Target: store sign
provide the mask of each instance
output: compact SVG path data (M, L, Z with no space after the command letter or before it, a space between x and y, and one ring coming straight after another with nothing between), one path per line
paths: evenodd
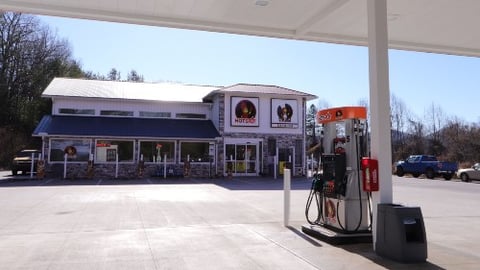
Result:
M231 97L231 126L259 126L258 117L258 105L259 103L258 98L242 97Z
M336 121L341 121L347 119L366 119L367 115L366 108L359 106L353 106L349 107L345 107L331 108L318 111L316 118L318 124L324 124Z
M112 146L108 143L98 143L97 142L96 147L109 147Z
M298 119L298 114L299 116L297 100L281 99L271 99L271 127L276 128L299 128Z

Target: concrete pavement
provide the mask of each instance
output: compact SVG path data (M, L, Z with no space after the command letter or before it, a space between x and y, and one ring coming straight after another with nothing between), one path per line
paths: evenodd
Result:
M480 269L480 263L480 237L477 229L480 224L480 210L476 210L478 206L478 193L463 194L458 198L448 193L449 188L441 189L452 202L457 212L437 212L436 204L444 204L437 197L436 190L419 198L415 194L418 187L401 185L395 188L395 198L405 203L421 204L427 230L428 248L428 261L421 264L403 264L379 257L374 252L371 244L333 246L301 233L301 225L305 224L304 209L310 183L308 179L292 179L291 220L289 228L283 226L283 188L281 179L261 178L244 178L205 180L191 179L88 180L13 180L4 177L0 182L0 269L252 269ZM471 184L476 190L480 185Z

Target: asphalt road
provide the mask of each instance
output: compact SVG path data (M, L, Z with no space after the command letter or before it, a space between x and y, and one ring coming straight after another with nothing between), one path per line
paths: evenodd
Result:
M473 192L475 191L475 188L472 189L473 185L479 185L480 181L473 180L472 182L464 183L459 179L445 180L441 177L433 179L428 179L424 177L416 178L408 176L403 177L393 176L394 185L409 186L414 186L418 188L430 188L449 189L453 188L458 190L465 191L469 190Z

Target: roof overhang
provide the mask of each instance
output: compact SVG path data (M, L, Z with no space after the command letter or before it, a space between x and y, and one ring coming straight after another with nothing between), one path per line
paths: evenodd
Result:
M243 83L239 83L234 85L223 87L213 91L204 97L203 101L211 101L213 96L220 93L238 94L243 95L250 93L267 95L284 96L298 98L296 97L304 98L307 102L318 98L317 96L310 94L274 85L250 84Z
M0 9L48 15L89 19L177 28L293 39L367 46L367 0L298 0L294 1L280 0L247 0L243 1L233 0L141 0L137 1L125 0L89 0L85 1L67 0L62 1L54 0L1 0ZM480 21L480 0L387 0L389 48L407 50L480 57L480 35L476 35Z
M207 140L211 140L221 136L210 120L169 119L139 118L80 116L70 116L46 115L42 119L34 131L33 136L43 137L50 136L61 136L70 137L75 136L96 138L105 137L109 138L113 137L136 138L164 138L177 139L181 138Z

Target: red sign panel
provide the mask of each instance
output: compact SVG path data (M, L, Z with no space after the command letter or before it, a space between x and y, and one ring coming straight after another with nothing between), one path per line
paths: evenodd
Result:
M367 115L366 108L357 106L358 107L344 107L332 108L318 111L316 119L317 119L317 123L321 124L326 123L348 119L366 119Z

